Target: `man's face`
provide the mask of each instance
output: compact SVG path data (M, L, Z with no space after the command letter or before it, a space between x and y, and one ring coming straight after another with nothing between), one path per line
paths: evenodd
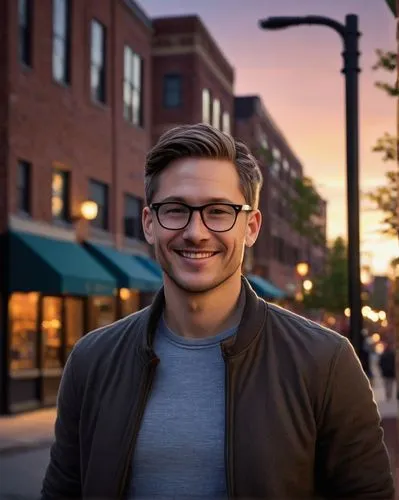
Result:
M194 212L188 226L180 230L167 230L160 225L154 211L147 207L143 210L143 225L147 242L154 245L157 258L165 274L165 280L170 280L181 289L189 293L202 293L212 290L233 277L241 274L241 267L244 255L245 246L253 246L259 233L261 222L261 215L258 210L248 213L240 212L232 229L226 232L213 232L205 226L198 211ZM179 201L195 207L209 203L222 202L243 205L247 203L240 189L239 177L233 164L225 160L186 158L172 163L159 175L158 188L152 202L157 203L169 201Z

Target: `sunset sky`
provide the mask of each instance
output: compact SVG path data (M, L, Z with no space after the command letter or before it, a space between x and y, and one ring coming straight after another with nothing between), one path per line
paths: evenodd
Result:
M141 0L140 3L149 16L196 14L200 16L236 71L235 91L237 95L258 94L302 163L306 174L313 178L319 191L328 202L328 235L330 239L338 235L346 236L345 123L344 92L344 78L342 74L342 43L338 34L329 28L312 26L297 27L273 32L260 30L257 25L259 19L275 15L323 15L344 22L346 14L353 13L359 15L361 66L359 85L360 99L360 156L361 190L368 191L383 183L388 164L384 164L378 154L371 151L376 139L385 132L395 133L396 128L395 101L374 86L375 80L392 78L389 74L373 71L372 67L376 61L375 49L394 50L396 45L394 18L383 0L150 0ZM390 260L399 254L397 240L388 241L378 234L378 223L382 215L363 211L361 222L363 263L371 262L376 273L385 273Z

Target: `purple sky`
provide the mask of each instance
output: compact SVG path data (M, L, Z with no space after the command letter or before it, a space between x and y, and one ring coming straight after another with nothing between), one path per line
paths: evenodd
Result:
M361 59L360 90L360 154L361 188L366 191L384 182L384 173L389 166L383 163L379 155L370 151L376 140L384 131L395 133L395 102L374 86L375 79L389 79L389 75L372 70L376 49L394 50L395 44L395 21L383 0L217 0L143 0L139 3L150 16L182 14L198 14L203 20L226 56L236 69L236 94L259 94L273 117L304 166L306 174L313 178L321 193L328 201L328 236L346 235L345 176L345 135L344 80L342 73L342 43L337 33L326 27L298 27L273 32L257 29L258 19L274 15L323 15L344 22L346 14L353 13L359 16ZM364 262L371 258L376 273L386 271L388 261L398 253L398 241L385 241L376 231L380 214L364 212L362 216L362 247Z

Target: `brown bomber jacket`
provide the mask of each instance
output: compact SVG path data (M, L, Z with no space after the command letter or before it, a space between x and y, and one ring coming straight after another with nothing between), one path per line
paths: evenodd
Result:
M225 442L226 474L229 498L281 500L326 498L330 499L389 500L393 497L393 481L379 416L369 383L349 342L338 334L258 298L243 277L246 299L243 316L236 336L221 344L226 370L226 438ZM59 393L55 437L50 462L43 483L42 500L66 498L105 499L124 498L130 477L131 463L135 440L153 377L159 361L152 349L152 338L163 309L164 298L162 289L150 307L84 336L75 346L65 367Z

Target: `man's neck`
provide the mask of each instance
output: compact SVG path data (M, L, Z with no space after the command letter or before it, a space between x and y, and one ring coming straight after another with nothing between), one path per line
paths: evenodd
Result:
M190 294L180 289L173 283L165 282L165 320L169 328L177 334L189 338L202 338L211 337L236 326L240 322L245 300L244 295L241 291L242 285L240 276L234 276L218 287L204 294Z

